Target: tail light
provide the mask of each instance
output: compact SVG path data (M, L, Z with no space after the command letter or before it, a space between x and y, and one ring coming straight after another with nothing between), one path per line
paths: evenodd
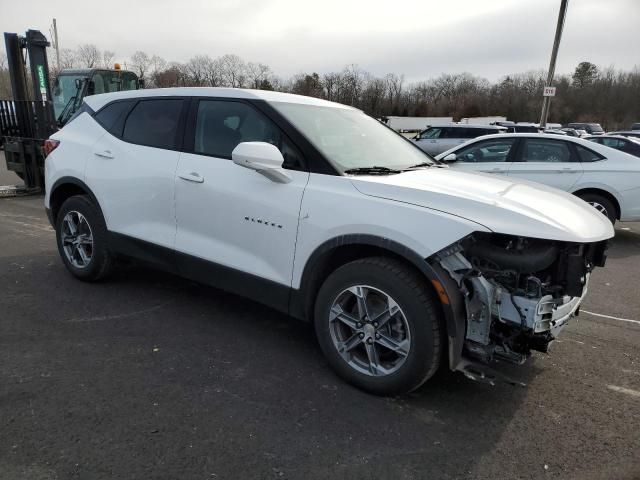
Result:
M52 139L48 139L44 141L44 145L43 147L45 158L59 146L60 142L57 140Z

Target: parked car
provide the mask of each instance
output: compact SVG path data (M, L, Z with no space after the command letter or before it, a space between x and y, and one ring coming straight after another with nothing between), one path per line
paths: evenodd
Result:
M565 126L571 128L578 130L585 130L586 134L593 135L600 135L605 133L600 124L596 123L570 123Z
M413 138L419 148L431 155L436 155L455 146L482 135L493 134L506 131L505 127L493 125L452 124L443 124L431 126Z
M548 134L565 136L569 134L565 131L558 129L545 129L542 133Z
M640 158L640 140L632 137L626 137L619 135L609 134L605 135L584 137L585 139L603 145L607 146L635 156Z
M634 130L632 131L619 131L609 132L608 135L617 135L626 137L639 138L640 138L640 130Z
M544 134L503 134L480 137L466 144L444 152L436 157L454 168L469 171L495 173L536 182L570 192L595 207L613 223L617 220L626 221L640 221L640 162L633 156L584 139L567 136L562 137Z
M56 232L56 241L63 264L78 280L95 281L106 277L118 256L136 258L191 279L254 299L296 317L312 321L321 347L333 369L349 382L377 395L413 391L444 366L493 383L498 377L486 366L496 360L521 364L533 350L544 351L580 307L593 267L604 265L606 241L614 235L610 222L579 199L558 190L512 179L478 175L441 166L410 142L357 109L317 99L274 92L216 88L179 88L121 92L85 97L83 111L47 141L45 208Z
M583 136L583 132L586 134L586 132L585 132L581 130L577 130L572 128L567 128L566 127L558 129L566 134L566 135L579 138Z
M640 130L640 123L633 123L630 128L632 130Z
M540 129L538 124L531 123L527 122L518 122L518 123L511 121L500 121L495 123L491 125L501 126L506 128L505 132L510 133L539 133Z
M540 129L538 125L534 124L527 124L517 123L506 127L506 132L511 133L539 133Z

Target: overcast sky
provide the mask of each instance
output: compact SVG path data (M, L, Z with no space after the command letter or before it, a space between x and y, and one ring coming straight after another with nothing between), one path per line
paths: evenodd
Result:
M47 35L53 17L57 17L61 48L74 48L83 43L95 43L99 48L116 51L116 61L125 61L137 49L169 60L184 61L197 54L207 54L213 57L234 52L247 61L267 63L281 77L308 71L324 72L339 70L351 62L377 75L392 72L405 75L409 81L437 76L441 73L469 72L495 80L507 74L547 68L552 44L560 0L382 0L320 0L109 0L104 2L59 0L0 0L0 30L23 33L29 28L39 29ZM570 73L580 61L587 60L602 66L630 69L640 64L640 0L570 0L566 24L558 59L557 73Z

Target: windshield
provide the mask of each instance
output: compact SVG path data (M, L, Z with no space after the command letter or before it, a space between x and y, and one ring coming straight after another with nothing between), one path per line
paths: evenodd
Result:
M91 78L94 84L94 90L93 94L97 94L114 92L126 90L133 90L137 89L137 77L131 72L123 72L113 70L115 71L96 71Z
M592 132L603 132L603 130L600 124L590 124L590 125Z
M59 75L55 80L53 92L53 105L56 119L59 118L62 112L69 101L73 97L77 94L77 90L75 84L76 79L83 79L84 75Z
M319 151L343 173L348 170L371 167L385 167L390 169L399 170L422 163L436 163L434 160L410 142L376 120L357 110L344 108L273 102L272 105L298 129Z

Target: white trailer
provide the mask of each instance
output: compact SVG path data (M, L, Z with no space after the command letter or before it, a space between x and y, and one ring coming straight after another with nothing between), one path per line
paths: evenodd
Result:
M418 131L426 129L430 125L436 124L449 123L453 121L453 117L414 117L392 116L386 116L381 119L385 124L394 130L399 131Z
M494 124L497 122L503 122L507 121L507 118L503 116L488 116L486 117L480 117L462 118L459 123L466 124L470 124L485 125Z

